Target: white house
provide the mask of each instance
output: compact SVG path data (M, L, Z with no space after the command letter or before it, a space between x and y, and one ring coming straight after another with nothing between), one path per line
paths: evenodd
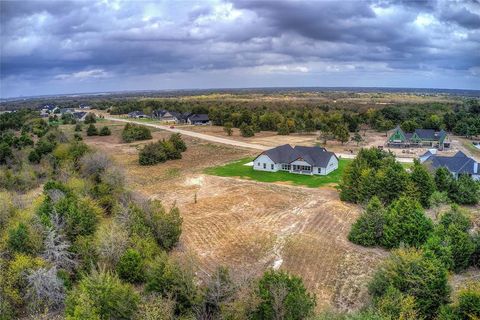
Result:
M338 168L338 158L333 152L329 152L324 148L316 146L315 147L295 146L294 148L288 144L287 144L265 151L255 158L253 162L253 166L254 170L274 172L280 171L287 171L293 173L312 175L326 175Z

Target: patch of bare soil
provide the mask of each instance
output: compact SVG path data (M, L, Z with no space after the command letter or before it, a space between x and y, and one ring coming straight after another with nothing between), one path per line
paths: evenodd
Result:
M185 186L197 195L197 203L187 196L185 201L177 202L184 216L184 230L182 241L185 248L193 249L197 253L199 263L204 273L209 274L219 265L226 265L235 270L259 274L268 268L284 269L301 276L309 289L317 295L319 307L332 306L342 310L358 309L367 299L366 284L377 264L386 255L382 250L361 248L348 242L347 235L351 224L359 214L358 208L340 201L336 190L330 188L312 189L284 186L209 176L196 175L185 180ZM178 193L172 192L164 195L164 199L168 202L173 201Z
M255 151L208 143L185 136L188 148L182 159L146 167L138 165L137 148L144 143L122 144L114 136L107 137L84 138L87 143L109 154L124 167L132 188L152 198L159 198L167 207L175 204L180 208L184 222L181 243L177 249L177 254L193 256L198 268L198 276L202 278L211 273L219 265L229 266L236 273L259 275L268 268L284 269L302 277L309 289L317 295L318 308L329 306L342 310L358 309L367 299L366 285L377 265L386 255L385 251L378 249L367 249L351 244L347 239L349 228L360 212L359 207L339 201L337 190L330 188L313 189L204 175L200 172L206 167L253 155ZM153 133L154 140L168 137L169 133L159 131Z

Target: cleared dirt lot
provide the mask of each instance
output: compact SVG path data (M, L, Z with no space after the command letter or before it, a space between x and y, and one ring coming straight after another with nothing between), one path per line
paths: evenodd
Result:
M379 249L366 249L349 243L346 237L351 224L359 214L360 208L341 202L335 189L331 188L314 189L264 183L205 175L201 172L207 167L256 154L254 151L209 143L184 136L188 149L181 159L150 167L142 167L137 164L137 148L144 143L121 144L118 135L123 125L116 124L112 127L113 135L109 137L85 137L85 142L110 155L124 168L131 186L145 195L162 200L167 207L175 203L180 208L184 220L183 231L178 253L191 257L197 262L199 278L211 273L218 265L227 265L237 274L259 275L269 267L282 268L303 277L308 288L316 294L319 309L329 306L342 310L358 309L366 300L366 283L377 265L387 253ZM153 132L154 140L168 137L169 133L159 131Z

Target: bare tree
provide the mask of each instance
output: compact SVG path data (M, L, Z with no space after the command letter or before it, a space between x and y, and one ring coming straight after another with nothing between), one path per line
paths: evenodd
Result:
M57 270L55 266L49 269L45 268L40 268L33 271L27 276L27 286L26 297L29 301L31 307L35 309L44 307L47 308L57 309L62 306L65 299L65 290L63 282L57 275Z
M284 301L287 296L289 292L289 291L285 284L283 283L278 283L270 287L270 291L273 299L272 304L273 309L274 313L274 319L277 320L281 320L285 319L285 315L286 309L285 311Z
M138 312L135 316L134 320L171 320L175 319L175 314L174 316L175 308L175 300L168 298L163 297L153 294L151 294L143 298L139 306Z
M65 197L65 193L58 189L49 189L47 192L47 193L49 197L52 201L54 203L56 203Z
M80 161L81 165L81 170L84 176L91 177L89 176L99 175L106 171L110 167L112 166L112 162L110 158L104 153L98 152L93 153L89 153L84 156Z
M109 223L100 227L95 234L96 250L101 260L101 262L105 263L107 267L113 268L117 263L122 255L125 251L129 244L128 232L114 220Z
M44 242L44 251L42 257L46 260L52 263L55 267L70 270L74 268L76 264L74 258L74 254L68 250L70 247L70 242L66 239L62 233L63 227L63 223L60 219L58 214L55 212L52 217L52 227L47 229L46 236Z
M102 177L102 181L107 184L114 187L119 189L124 187L125 183L125 175L123 170L116 166L111 165L113 166L110 166L103 172Z
M122 226L127 230L129 230L131 225L132 213L132 208L128 205L126 205L120 204L115 217L115 220Z
M236 288L234 283L230 277L228 269L224 267L218 267L210 279L207 288L205 300L207 304L215 308L219 309L222 302L227 302L231 300L235 292Z

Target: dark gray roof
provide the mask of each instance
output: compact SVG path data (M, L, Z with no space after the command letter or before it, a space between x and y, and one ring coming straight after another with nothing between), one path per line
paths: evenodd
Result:
M154 117L161 117L165 112L165 110L154 110L152 113Z
M181 113L179 112L173 111L169 111L170 114L177 119L180 120L183 118Z
M154 111L153 110L153 115L156 117L163 117L167 112L169 113L173 113L169 111L164 109L159 109Z
M57 106L51 105L46 105L42 107L44 108L42 109L46 109L50 111L54 110L56 107Z
M190 121L209 121L209 118L207 114L193 114L189 116L188 119L190 119Z
M293 149L289 144L285 144L266 151L261 154L267 155L270 159L276 163L290 163L296 160L301 159L313 166L318 167L326 167L332 156L337 157L333 152L329 152L324 148L316 146L315 147L297 146Z
M174 117L179 120L185 120L192 114L188 112L183 113L175 111L170 111L163 109L160 109L153 111L153 113L152 113L154 117L163 117L167 112L171 114Z
M446 131L442 129L440 132L436 133L437 137L438 135L438 140L442 139L443 138L447 135Z
M177 113L173 111L163 110L159 110L159 116L162 117L162 118L167 116L167 112L170 116L175 117Z
M455 157L459 157L468 158L468 156L461 151L459 151L453 156Z
M285 144L266 151L261 154L263 154L267 155L273 162L278 163L289 163L295 160L301 156L298 152L293 149L289 144Z
M438 141L442 138L446 136L448 134L443 130L436 132L435 130L431 129L417 129L416 128L414 132L404 132L399 125L395 128L396 132L397 130L404 134L404 135L407 140L411 139L414 133L418 135L420 139L424 140L433 141Z
M436 135L435 130L431 129L415 129L415 133L423 140L438 140L438 138Z
M326 167L332 156L336 156L333 152L329 152L324 148L316 146L314 147L297 146L293 149L302 156L300 157L306 162L313 166L318 167Z
M86 112L73 112L73 115L75 119L81 119L88 113Z
M133 116L146 115L141 111L135 111L128 113L129 116Z
M430 156L426 162L432 166L435 169L442 167L446 167L450 172L460 174L477 174L478 172L475 160L466 156L463 152L459 151L455 155L451 157L445 156L440 156L434 155Z
M427 157L433 155L430 151L425 152L423 155L419 156L421 157Z

